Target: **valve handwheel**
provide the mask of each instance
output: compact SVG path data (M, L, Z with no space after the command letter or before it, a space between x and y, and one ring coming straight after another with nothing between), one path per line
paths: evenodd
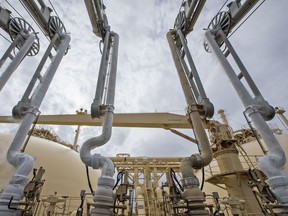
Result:
M15 39L20 33L25 39L29 34L33 34L35 35L35 39L30 49L27 54L28 56L32 56L36 55L39 51L40 47L39 39L32 26L23 19L18 17L15 17L10 20L8 24L8 28L9 34L12 40L16 40ZM24 43L24 40L22 40L15 46L19 49L21 49Z
M59 34L66 33L66 30L64 25L62 21L56 16L51 16L48 23L49 27L49 35L51 39L57 32Z
M186 27L187 23L185 11L180 11L176 18L174 25L174 28L177 29L181 29L183 33L186 31L187 25Z
M231 21L231 17L229 13L224 11L220 12L212 19L212 20L209 24L207 29L211 29L211 30L215 29L220 28L226 36L228 35L230 31ZM220 48L222 46L223 42L220 36L215 36L217 37L215 39ZM207 42L205 40L204 44L204 48L207 52L211 52L211 51ZM223 51L224 51L226 47L222 50Z

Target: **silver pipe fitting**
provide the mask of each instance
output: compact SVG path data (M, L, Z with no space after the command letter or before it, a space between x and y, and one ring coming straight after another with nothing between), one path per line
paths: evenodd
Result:
M114 107L112 106L107 106L103 120L102 131L102 132L99 136L91 138L84 142L80 150L80 157L82 161L86 166L90 166L94 168L94 169L98 169L102 167L100 165L99 167L98 157L101 154L96 154L92 156L91 151L93 149L101 146L105 144L110 140L112 132L113 116ZM103 169L102 172L106 172ZM113 169L114 171L114 167L113 165Z

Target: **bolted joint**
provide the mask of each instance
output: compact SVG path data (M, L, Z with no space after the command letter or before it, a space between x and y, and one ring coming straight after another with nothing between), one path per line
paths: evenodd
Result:
M97 185L100 186L108 187L113 188L114 186L115 181L112 177L106 176L101 176L98 180L98 181Z
M113 192L114 180L112 177L106 176L101 176L98 180L98 187L93 198L94 201L93 206L96 208L92 209L91 215L99 216L106 215L112 215L112 210L114 203L114 194Z
M183 178L181 181L184 188L188 188L189 187L194 188L198 187L197 188L199 187L199 182L198 178L194 176L195 177L191 177Z
M202 158L201 155L197 154L193 154L192 156L191 154L192 166L194 169L201 169L203 166Z
M100 169L102 166L102 158L105 158L100 154L95 153L95 154L92 155L91 166L93 169Z
M192 104L188 106L187 109L188 113L197 112L199 112L197 104Z
M12 115L14 119L23 119L25 115L28 111L30 107L30 103L28 104L22 101L20 101L17 103L18 104L14 106L12 110Z
M112 177L114 173L114 165L110 158L103 156L99 154L93 154L92 157L91 163L91 167L94 169L102 169L102 175L105 176L110 176Z
M98 102L94 100L92 104L91 105L91 115L92 119L96 118L100 118L100 117L104 116L105 112L113 112L114 110L114 106L112 105L99 105L99 103Z
M214 106L209 100L208 98L207 101L204 102L205 117L208 118L212 118L214 114Z
M267 103L269 105L264 106L260 106L259 109L259 111L261 115L264 119L265 121L269 121L273 119L275 116L275 110L272 106Z
M9 183L15 185L24 185L24 186L29 182L29 178L27 176L18 174L14 174L11 179Z
M101 116L101 106L99 101L94 100L92 104L91 105L91 115L92 119L96 118L100 118L103 114Z

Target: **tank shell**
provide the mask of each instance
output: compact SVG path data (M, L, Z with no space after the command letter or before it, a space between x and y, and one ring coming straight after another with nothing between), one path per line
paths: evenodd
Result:
M38 169L42 166L45 170L45 172L42 179L46 179L45 180L41 195L46 196L53 194L56 192L58 196L70 196L79 197L81 190L86 190L86 193L90 191L88 185L85 166L82 162L78 153L71 149L58 143L40 138L31 136L25 151L26 153L35 158L35 163L34 168ZM14 134L0 133L0 190L2 190L7 184L15 168L6 161L6 153L14 137ZM90 173L90 178L93 189L96 190L97 180L101 173L97 170L92 170L89 167ZM29 177L32 178L32 171Z

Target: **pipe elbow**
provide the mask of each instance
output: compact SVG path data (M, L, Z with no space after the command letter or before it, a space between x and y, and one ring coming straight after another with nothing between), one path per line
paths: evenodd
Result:
M17 168L18 168L18 173L24 175L28 175L33 168L34 166L34 158L24 153L14 152L9 152L8 150L7 157L7 161L11 164Z
M23 197L23 191L29 180L29 178L27 177L33 168L34 166L34 158L26 154L22 153L13 152L12 154L7 154L7 159L10 164L14 165L17 169L16 171L11 178L9 183L1 195L1 199L5 200L9 200L13 195L13 199L17 201L21 200Z
M278 169L281 167L286 163L286 158L284 153L282 154L276 154L278 155L273 154L269 154L258 159L258 163L257 163L260 170L264 172L267 176L269 178L282 175L280 170Z
M180 168L182 175L183 178L191 177L195 176L194 171L192 167L193 167L193 161L192 157L188 157L186 158L185 158L181 161Z
M110 140L112 133L113 114L113 110L111 107L111 110L108 109L105 114L104 119L103 127L102 130L102 134L96 137L91 138L84 142L80 150L80 157L82 161L85 165L90 166L92 165L92 159L91 150L94 148L99 147L105 144Z
M111 130L107 131L108 130L104 130L105 132L100 135L101 136L91 138L86 141L85 141L80 150L80 157L83 163L88 166L92 166L92 157L91 150L94 148L99 147L103 145L108 142L111 136Z
M98 154L94 154L92 157L91 164L92 168L95 169L102 169L102 176L106 176L113 177L115 170L114 165L110 158L102 156L103 155Z
M182 175L182 184L184 188L195 188L199 187L199 181L197 177L196 177L193 169L194 163L194 157L187 157L189 158L185 158L181 161L180 168Z
M200 155L202 163L202 167L201 168L206 166L210 164L213 158L213 154L210 148L210 151L204 152Z

